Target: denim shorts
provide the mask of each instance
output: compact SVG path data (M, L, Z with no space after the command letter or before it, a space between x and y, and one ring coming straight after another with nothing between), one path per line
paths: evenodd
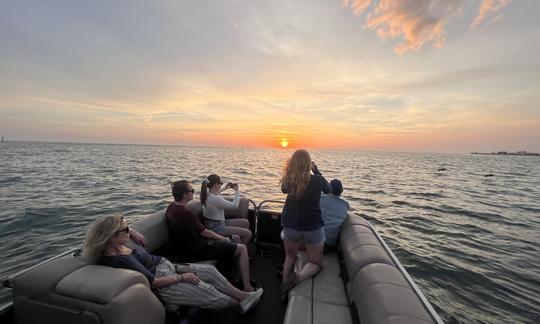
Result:
M205 217L204 222L206 227L210 230L221 235L223 235L224 231L225 231L225 225L226 227L225 221L218 220L214 220L206 219Z
M325 239L326 239L325 235L324 228L322 227L318 229L305 231L301 231L286 227L285 226L283 230L284 234L284 239L290 241L299 242L303 242L307 245L315 245L324 243Z

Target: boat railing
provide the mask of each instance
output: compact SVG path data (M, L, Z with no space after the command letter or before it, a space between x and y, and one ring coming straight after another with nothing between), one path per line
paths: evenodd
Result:
M404 276L414 292L418 297L421 301L424 307L429 314L432 318L435 323L440 324L444 324L444 323L430 303L418 287L412 278L408 273L399 260L392 251L386 243L382 236L377 232L372 224L368 222L370 227L385 250L390 257L393 262L399 270Z
M259 221L260 215L262 208L263 205L271 203L281 204L284 205L286 201L269 199L268 200L264 200L257 205L256 204L255 211L255 219L254 217L255 223L255 231L254 235L255 239L255 243L258 243L259 231ZM275 211L276 215L279 213ZM271 213L273 212L271 211L267 211Z
M73 248L47 259L32 266L28 268L22 270L14 274L1 279L2 287L9 288L13 288L12 284L13 280L22 275L39 267L56 259L63 257L67 255L78 256L82 252L81 248Z

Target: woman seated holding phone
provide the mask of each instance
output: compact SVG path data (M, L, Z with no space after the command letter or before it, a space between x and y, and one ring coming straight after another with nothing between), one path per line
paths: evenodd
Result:
M249 229L250 225L248 219L225 219L224 209L236 209L239 205L239 187L237 183L228 182L227 184L223 184L220 177L215 174L210 175L202 182L200 199L203 206L203 214L205 222L205 226L209 229L223 236L232 236L236 242L245 244L249 243L253 234ZM230 201L225 199L219 194L228 189L233 189L235 192L234 200Z
M150 254L142 247L129 248L126 244L130 237L130 228L122 215L117 214L100 218L93 222L87 231L84 246L84 254L91 262L112 267L130 269L142 273L148 280L152 288L155 289L169 311L174 311L180 306L195 306L212 309L221 309L238 304L243 314L257 304L263 293L262 287L250 293L236 288L225 279L214 266L205 264L186 263L175 265L165 258Z

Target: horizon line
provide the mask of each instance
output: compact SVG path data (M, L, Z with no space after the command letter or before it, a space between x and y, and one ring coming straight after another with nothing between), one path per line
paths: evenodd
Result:
M378 153L376 152L387 153L422 153L439 154L462 155L467 155L478 151L464 152L446 152L424 151L406 151L384 150L369 150L358 148L342 148L338 149L332 148L310 148L300 147L296 148L286 147L287 148L275 147L249 146L216 146L204 145L182 144L172 144L140 143L101 142L81 141L48 140L9 139L4 138L4 142L54 143L61 144L78 144L101 145L126 145L149 146L174 146L198 148L237 149L256 149L277 150L275 151L284 150L293 151L299 149L305 149L311 151L346 151L369 152Z

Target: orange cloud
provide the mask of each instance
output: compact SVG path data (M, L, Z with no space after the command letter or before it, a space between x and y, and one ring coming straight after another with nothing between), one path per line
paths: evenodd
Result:
M354 15L361 15L367 12L366 27L376 30L377 34L383 39L392 38L403 38L402 42L395 47L395 52L401 55L409 51L419 51L426 43L440 49L445 41L445 28L446 24L461 13L463 8L462 0L346 0L342 0L343 7L350 7ZM476 28L490 15L500 10L509 4L513 0L481 0L478 13L470 27ZM494 18L500 19L500 16Z
M488 15L495 13L511 3L511 0L482 0L477 15L473 21L471 25L472 28L478 28L481 23L485 20ZM496 19L500 19L500 15L494 18Z
M360 15L361 14L366 10L372 1L373 0L343 0L342 5L343 3L343 7L348 7L350 6L354 14Z
M399 37L403 38L403 42L399 43L394 50L399 54L403 54L408 51L417 51L421 49L424 44L431 43L434 47L438 48L442 47L445 39L444 34L444 27L450 20L461 12L461 1L456 0L452 1L430 0L426 1L410 0L402 0L398 1L392 0L369 1L363 0L344 1L342 5L351 7L354 13L359 15L368 9L372 2L373 6L367 17L366 27L377 30L377 34L384 39Z

